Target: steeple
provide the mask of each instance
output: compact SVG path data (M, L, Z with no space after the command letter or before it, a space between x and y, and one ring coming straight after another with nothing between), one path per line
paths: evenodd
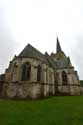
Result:
M62 52L62 50L60 44L58 37L57 38L57 42L56 53L61 52Z

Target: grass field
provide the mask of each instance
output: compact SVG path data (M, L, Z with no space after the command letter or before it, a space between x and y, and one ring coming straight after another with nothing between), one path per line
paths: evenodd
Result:
M83 97L81 96L69 97L65 96L67 97L53 97L48 99L33 101L24 101L6 100L0 100L0 125L83 125Z

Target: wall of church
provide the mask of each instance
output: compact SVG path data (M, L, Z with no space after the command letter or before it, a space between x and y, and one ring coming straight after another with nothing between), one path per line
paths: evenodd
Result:
M79 79L77 75L76 70L75 72L73 68L69 68L71 69L59 69L56 71L59 75L58 78L58 85L62 85L63 84L62 81L62 73L64 70L66 74L68 79L68 84L71 85L75 84L76 85L80 85Z
M47 97L51 95L52 96L57 94L56 91L56 85L54 84L45 84L41 83L43 84L35 83L29 83L23 82L25 83L19 82L7 82L1 83L0 81L0 97L9 98L25 99L30 99L28 98L35 99ZM62 94L67 95L80 95L80 93L83 94L83 87L77 86L72 86L65 85L61 86L58 86L59 94L64 95Z
M73 95L80 95L80 85L79 78L77 76L75 70L74 72L74 68L69 68L71 69L61 69L57 70L58 75L59 73L58 80L58 92L60 93L67 94L70 95L68 94ZM62 73L64 70L67 75L67 77L68 81L66 85L63 84L62 75Z
M75 71L74 72L74 68L66 69L61 69L55 70L47 65L38 60L29 58L24 58L22 59L17 59L13 61L9 71L11 71L6 74L6 81L7 81L8 74L10 74L12 78L11 82L6 82L3 84L2 89L1 96L11 98L22 98L20 99L30 98L34 99L44 97L48 97L50 95L56 95L57 89L59 94L60 93L66 95L80 95L80 88L82 94L82 89L80 87L79 79ZM31 66L30 79L27 81L22 81L22 77L23 65L27 62L29 62ZM62 77L62 73L63 71L67 74L68 82L65 86L65 84L63 84ZM37 81L37 69L39 64L41 67L41 77L40 81ZM58 73L58 81L56 84L56 73Z
M13 82L5 82L2 87L1 91L0 92L0 97L9 98L25 99L27 98L28 100L28 98L35 99L46 97L48 97L50 95L55 95L55 91L52 92L52 90L50 94L50 90L49 92L50 88L49 90L50 86L51 85L45 84L32 83L26 84L28 83L24 83L24 84L16 82L17 83ZM54 85L53 87L55 88Z
M30 82L37 82L37 68L39 64L41 67L41 83L55 84L54 83L54 70L52 68L38 60L33 59L29 58L24 58L22 59L17 59L12 62L11 71L10 69L9 75L11 72L12 81L14 82L23 80L22 79L22 72L23 68L22 70L24 64L27 62L29 62L31 65ZM6 79L7 81L8 74L6 74Z

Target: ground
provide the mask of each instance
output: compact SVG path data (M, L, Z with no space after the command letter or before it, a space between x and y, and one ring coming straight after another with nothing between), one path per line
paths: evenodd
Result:
M47 99L41 100L30 101L30 100L21 101L9 100L0 100L0 125L83 125L83 97L81 96L72 96L60 97L56 96L58 97L51 97Z

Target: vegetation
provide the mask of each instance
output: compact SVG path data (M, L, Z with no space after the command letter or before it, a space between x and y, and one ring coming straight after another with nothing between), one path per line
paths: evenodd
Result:
M83 80L80 80L81 85L83 86Z
M6 100L0 100L0 125L83 125L83 97L81 96L73 96L67 97L69 96L64 97L60 97L56 96L58 97L53 97L48 99L32 101L33 100L29 101L30 100L24 101Z

